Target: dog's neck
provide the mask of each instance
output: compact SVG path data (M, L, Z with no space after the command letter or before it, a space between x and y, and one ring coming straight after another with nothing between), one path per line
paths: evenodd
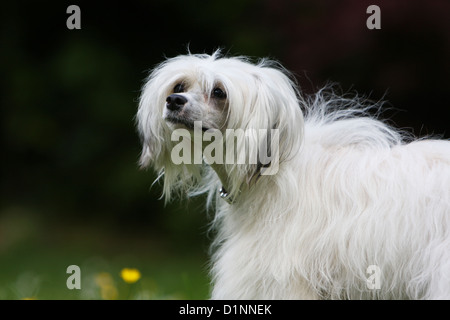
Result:
M229 183L228 175L225 169L224 165L221 165L216 163L212 163L211 165L210 163L211 168L215 171L220 180L222 187L218 190L220 197L230 204L232 204L234 200L229 195L228 191L231 190L230 186L228 185Z
M228 187L228 175L223 165L215 163L211 163L213 164L210 164L211 168L215 171L220 180L223 187L226 188Z

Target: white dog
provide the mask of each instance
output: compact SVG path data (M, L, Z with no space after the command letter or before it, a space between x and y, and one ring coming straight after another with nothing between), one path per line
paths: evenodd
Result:
M143 88L137 115L138 127L143 145L140 163L144 168L151 164L164 180L163 192L166 197L207 193L208 206L216 205L212 226L216 230L211 267L213 284L212 299L450 299L450 141L410 139L407 144L404 134L369 115L370 107L364 107L359 98L340 98L324 89L312 97L301 97L292 76L278 64L265 59L254 65L244 57L225 58L217 52L212 55L186 55L169 59L154 69ZM232 153L245 149L246 161L225 158L230 129L245 131ZM215 146L223 146L225 151L204 155L202 164L176 159L182 149L188 159L193 159L198 151L205 152L214 139ZM265 151L267 161L260 157L255 162L248 159ZM192 138L200 132L203 138Z

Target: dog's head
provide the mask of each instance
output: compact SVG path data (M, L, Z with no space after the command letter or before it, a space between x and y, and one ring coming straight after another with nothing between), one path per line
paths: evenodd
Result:
M303 117L299 106L297 89L287 72L278 64L267 60L262 60L256 64L250 63L248 59L241 57L225 58L218 51L212 55L184 55L166 60L152 71L143 88L137 115L138 128L143 146L140 163L143 168L151 165L164 176L164 193L169 196L172 189L177 186L188 185L190 181L201 176L199 166L194 163L180 165L173 162L172 151L179 142L173 135L178 129L190 132L191 137L196 126L203 132L217 131L225 137L231 129L240 129L245 132L243 140L237 141L236 150L246 149L247 155L259 154L261 150L261 146L265 146L265 151L273 156L276 151L268 145L267 139L273 136L274 129L277 136L276 147L277 163L282 161L299 148L303 130ZM249 182L251 178L259 175L263 165L259 162L244 161L244 163L225 163L224 167L233 186L245 181Z

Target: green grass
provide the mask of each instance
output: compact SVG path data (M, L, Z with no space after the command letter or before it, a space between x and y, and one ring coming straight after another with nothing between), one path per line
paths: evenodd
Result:
M179 248L163 237L120 233L104 230L99 227L71 226L39 226L37 231L31 232L25 228L18 228L18 232L28 233L28 235L0 247L0 299L24 299L29 298L41 300L56 299L203 299L208 298L209 288L206 266L207 258L200 245L189 250ZM68 290L66 282L71 274L65 273L69 265L78 265L81 271L81 289ZM120 277L120 271L124 268L138 268L142 277L134 284L125 283Z

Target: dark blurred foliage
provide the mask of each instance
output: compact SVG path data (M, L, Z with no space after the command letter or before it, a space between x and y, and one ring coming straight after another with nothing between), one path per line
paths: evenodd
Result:
M150 188L155 176L152 171L140 171L137 166L140 146L134 123L139 91L148 70L163 59L190 51L194 53L210 52L221 47L227 54L275 58L298 76L299 83L305 92L312 92L330 81L339 83L344 91L354 90L377 100L384 97L397 111L387 114L399 127L407 127L417 135L436 133L449 137L449 121L450 2L446 0L410 1L405 0L373 1L350 0L342 1L235 0L223 1L170 1L73 1L10 1L1 4L0 62L1 66L1 202L0 215L16 207L24 208L43 218L67 222L73 221L89 223L95 221L132 230L142 229L161 233L179 240L206 232L206 218L201 199L165 206L159 198L161 190L157 184ZM66 25L66 7L76 3L81 9L81 30L67 30ZM366 29L367 8L372 3L381 7L381 30Z

